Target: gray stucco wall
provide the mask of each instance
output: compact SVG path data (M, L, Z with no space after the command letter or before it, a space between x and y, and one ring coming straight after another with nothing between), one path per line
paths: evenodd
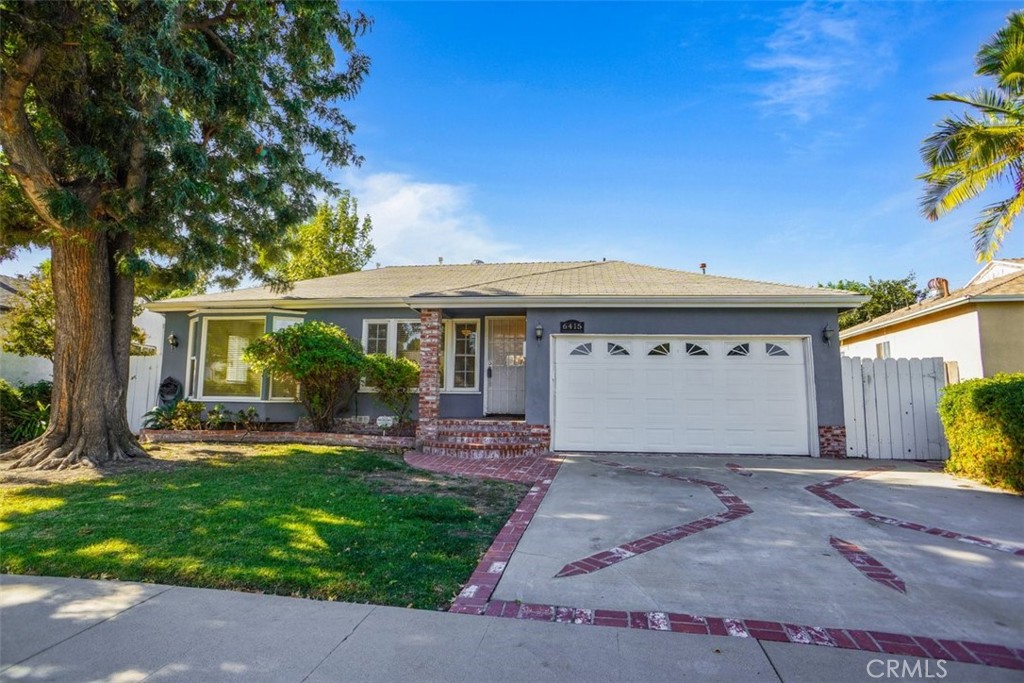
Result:
M190 317L185 313L166 313L166 322L161 379L171 377L185 385L187 366ZM338 325L351 337L357 340L362 339L363 319L418 319L419 313L407 308L381 308L377 309L316 309L308 311L304 319L328 322ZM301 406L297 403L244 400L240 401L219 401L229 410L236 411L254 406L265 420L273 422L291 422L305 414ZM446 393L441 396L441 417L464 418L481 417L483 408L482 392L467 394ZM372 418L382 415L390 415L391 411L379 403L372 392L358 392L344 415L366 415ZM452 318L478 319L483 334L483 312L455 311L445 317ZM165 340L172 332L179 339L179 347L171 348ZM198 320L197 335L201 333L202 316L195 316ZM412 418L417 416L415 397L412 403ZM276 315L289 315L283 312ZM481 373L483 371L481 354Z
M538 309L527 312L528 341L526 391L527 396L526 421L535 424L547 424L550 419L550 333L558 333L560 321L571 319L583 321L587 334L684 334L707 335L743 334L756 335L810 335L813 352L818 425L844 425L840 358L838 336L828 345L822 339L822 330L828 325L837 330L837 311L833 309ZM542 342L534 340L533 332L539 323L545 332Z
M844 425L843 404L838 338L828 345L822 341L821 333L826 324L837 329L837 310L830 309L537 309L527 311L526 418L528 423L547 424L549 420L550 352L550 334L557 332L561 320L576 319L585 322L587 334L685 334L708 335L735 334L764 335L809 335L813 352L818 425ZM185 313L167 313L161 378L174 377L184 384L188 352L189 318ZM305 319L331 322L340 326L352 337L361 340L363 319L416 318L418 313L408 309L327 309L309 311ZM441 417L482 417L483 395L479 392L470 394L441 393ZM228 409L237 411L253 404L266 420L278 422L293 421L303 414L302 407L295 403L244 401L225 403ZM372 418L389 412L375 400L372 393L358 393L347 414L368 415ZM445 311L445 318L478 318L483 336L485 315L510 315L509 311L452 311ZM166 336L172 333L178 337L180 344L175 350L166 345ZM546 330L542 342L535 341L534 330L539 323ZM483 340L481 336L480 372L483 373Z

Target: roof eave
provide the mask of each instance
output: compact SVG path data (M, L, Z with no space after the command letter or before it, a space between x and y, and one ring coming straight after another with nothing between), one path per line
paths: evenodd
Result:
M843 309L854 308L868 301L869 297L857 295L737 296L497 296L452 296L422 296L410 297L404 302L415 308L447 307L540 308L582 307L587 308L702 308L713 307L736 308L830 308Z
M961 296L953 298L946 302L907 314L898 318L878 322L870 321L864 324L864 327L858 326L841 331L839 336L841 341L851 337L859 336L864 334L929 315L935 312L946 310L965 304L979 297L965 297Z
M231 300L213 301L158 301L145 304L145 308L159 312L223 312L227 309L238 310L265 309L298 310L330 308L377 308L398 307L429 308L433 307L466 308L558 308L562 307L607 308L702 308L711 307L734 308L821 308L850 309L865 303L870 298L859 295L838 295L757 296L505 296L418 296L398 298L323 298L294 300L266 299L246 301Z

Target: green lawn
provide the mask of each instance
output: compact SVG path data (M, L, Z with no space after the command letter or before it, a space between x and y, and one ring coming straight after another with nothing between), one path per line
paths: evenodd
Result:
M203 449L200 461L175 463L159 472L153 467L86 481L7 487L0 491L0 571L12 573L104 578L255 591L314 598L427 608L447 606L528 487L520 485L437 476L411 469L398 456L350 449L304 446L225 447L171 446L155 450L157 457L175 455L175 449Z

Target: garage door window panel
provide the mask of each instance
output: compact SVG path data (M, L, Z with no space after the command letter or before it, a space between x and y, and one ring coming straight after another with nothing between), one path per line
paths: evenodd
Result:
M685 346L686 355L696 357L708 357L709 355L708 349L700 344L687 342Z
M790 355L784 346L774 343L767 343L765 346L765 352L768 357L786 357Z
M625 346L621 344L613 342L607 342L607 351L609 356L629 356L630 354L629 349Z
M732 357L745 357L750 355L750 344L748 343L735 344L727 353L727 356Z
M652 346L647 354L648 356L659 357L668 357L671 353L671 344L666 342L667 343L660 343Z

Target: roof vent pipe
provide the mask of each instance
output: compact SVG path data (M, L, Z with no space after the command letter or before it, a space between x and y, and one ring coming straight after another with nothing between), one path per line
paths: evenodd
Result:
M947 279L940 277L936 277L928 281L929 293L928 291L929 298L939 298L949 296L949 284Z

